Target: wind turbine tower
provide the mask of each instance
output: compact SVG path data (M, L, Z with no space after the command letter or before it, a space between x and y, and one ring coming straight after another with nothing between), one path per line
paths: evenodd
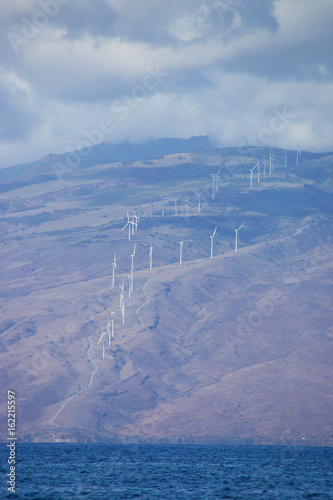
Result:
M136 249L136 244L134 244L133 252L129 258L131 259L131 268L134 268L134 260Z
M269 172L271 176L272 173L272 153L270 150L269 165Z
M214 234L210 236L211 242L211 255L210 257L212 260L213 256L213 243L214 239L217 229L217 227L215 227L215 229L213 233Z
M185 197L185 216L188 217L189 213L189 205L193 205L192 204L188 199L188 197Z
M134 235L135 229L135 220L133 214L132 216L131 223L132 235Z
M210 174L210 175L212 178L212 199L214 202L215 196L215 183L216 181L215 174Z
M158 195L161 197L161 214L163 218L164 216L164 201L165 201L162 195Z
M243 223L239 228L235 230L235 253L239 252L238 251L238 232L244 225L245 227L245 223Z
M105 357L105 342L106 332L102 332L101 336L98 342L98 344L101 342L103 342L103 351L102 358L104 361Z
M260 183L260 163L258 162L256 166L258 167L258 183Z
M134 290L134 269L135 268L131 267L131 275L130 273L131 280L130 285L131 283L131 290L133 294Z
M123 299L122 304L122 322L124 326L125 323L125 305L126 299Z
M257 166L257 165L251 169L249 169L250 173L250 188L254 187L253 186L253 172Z
M150 241L149 254L149 258L148 256L150 263L150 270L152 270L153 264L153 259L152 255L153 249L152 243Z
M115 269L117 268L116 261L116 254L114 251L114 259L112 265L112 286L114 289L115 281Z
M111 324L110 317L108 317L107 333L108 337L108 343L110 347L111 345L111 327L110 329Z
M183 245L183 241L179 242L180 246L180 265L182 265L182 259Z
M298 167L299 163L299 157L301 154L299 142L299 139L298 141L298 146L296 154L296 164Z
M215 182L216 192L220 191L219 190L219 184L222 184L220 179L219 174L222 168L222 164L215 175Z
M134 226L136 232L138 228L138 223L140 219L140 217L134 213L133 216L134 222Z
M124 299L125 294L124 289L124 281L120 286L119 284L120 292L120 309L122 308L122 304Z
M212 174L209 175L212 177L212 200L216 199L215 198L215 194L218 192L219 188L219 183L221 183L221 180L219 176L219 173L222 167L222 164L221 166L217 172L218 173Z
M111 340L113 339L114 335L114 326L115 322L114 315L115 317L115 312L111 312Z
M132 255L129 257L131 260L131 267L129 279L129 286L132 293L133 293L134 289L134 259L136 248L136 244L134 244L134 247ZM130 296L129 297L130 299Z

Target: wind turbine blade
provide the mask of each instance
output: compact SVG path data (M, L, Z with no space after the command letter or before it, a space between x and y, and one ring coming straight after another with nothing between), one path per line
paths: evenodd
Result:
M215 229L213 233L213 237L214 239L217 229L217 227L215 227Z
M234 230L238 232L245 224L244 222L237 230Z
M98 344L101 342L106 333L104 332L103 332L98 342Z

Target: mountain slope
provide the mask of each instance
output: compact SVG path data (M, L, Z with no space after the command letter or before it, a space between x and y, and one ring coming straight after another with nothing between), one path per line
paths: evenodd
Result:
M53 165L46 165L46 172L34 169L25 172L25 185L2 182L2 197L7 209L1 219L2 286L1 291L1 382L19 393L20 439L42 441L147 440L281 443L332 444L332 340L331 289L332 285L331 192L332 156L323 154L321 158L303 155L300 167L293 166L293 152L288 152L288 169L278 166L250 188L248 171L257 161L233 148L197 153L183 153L125 165L109 163L68 171L58 178L49 175ZM111 348L106 344L106 359L102 359L102 343L98 343L110 311L115 311L115 334ZM126 212L141 211L138 228L128 241ZM136 242L134 291L129 298L130 257ZM125 324L119 308L119 287L125 283ZM220 181L212 200L212 175L220 168ZM117 257L116 284L112 286L112 262L115 251ZM235 230L245 221L245 225L238 233L238 254L234 252ZM149 270L149 242L153 245L153 270ZM215 227L214 256L210 259L211 237ZM183 241L183 265L179 265L179 242ZM270 154L263 148L260 160ZM4 408L0 420L7 419Z

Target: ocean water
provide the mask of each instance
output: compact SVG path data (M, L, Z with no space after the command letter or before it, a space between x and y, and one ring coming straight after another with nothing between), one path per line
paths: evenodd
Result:
M8 452L5 444L0 445L0 464L1 476L0 499L59 500L82 499L100 500L115 499L145 499L149 500L188 499L239 499L246 500L277 499L281 500L296 499L333 499L333 448L244 446L182 445L126 445L24 444L17 443L16 452L16 494L8 493L6 481Z

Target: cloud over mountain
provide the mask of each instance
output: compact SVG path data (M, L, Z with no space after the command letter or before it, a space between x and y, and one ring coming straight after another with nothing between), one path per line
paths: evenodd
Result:
M295 148L299 137L302 149L317 150L333 150L333 130L332 33L333 11L331 0L254 0L250 3L243 0L183 0L179 1L145 0L138 2L131 0L21 0L14 3L3 3L0 7L1 49L0 103L3 112L0 124L2 166L31 160L48 153L75 149L84 138L84 130L100 129L102 120L110 123L103 133L103 140L113 142L129 139L137 142L152 137L186 137L202 134L213 135L217 144L225 146L250 143ZM287 114L288 118L276 123L276 111Z

